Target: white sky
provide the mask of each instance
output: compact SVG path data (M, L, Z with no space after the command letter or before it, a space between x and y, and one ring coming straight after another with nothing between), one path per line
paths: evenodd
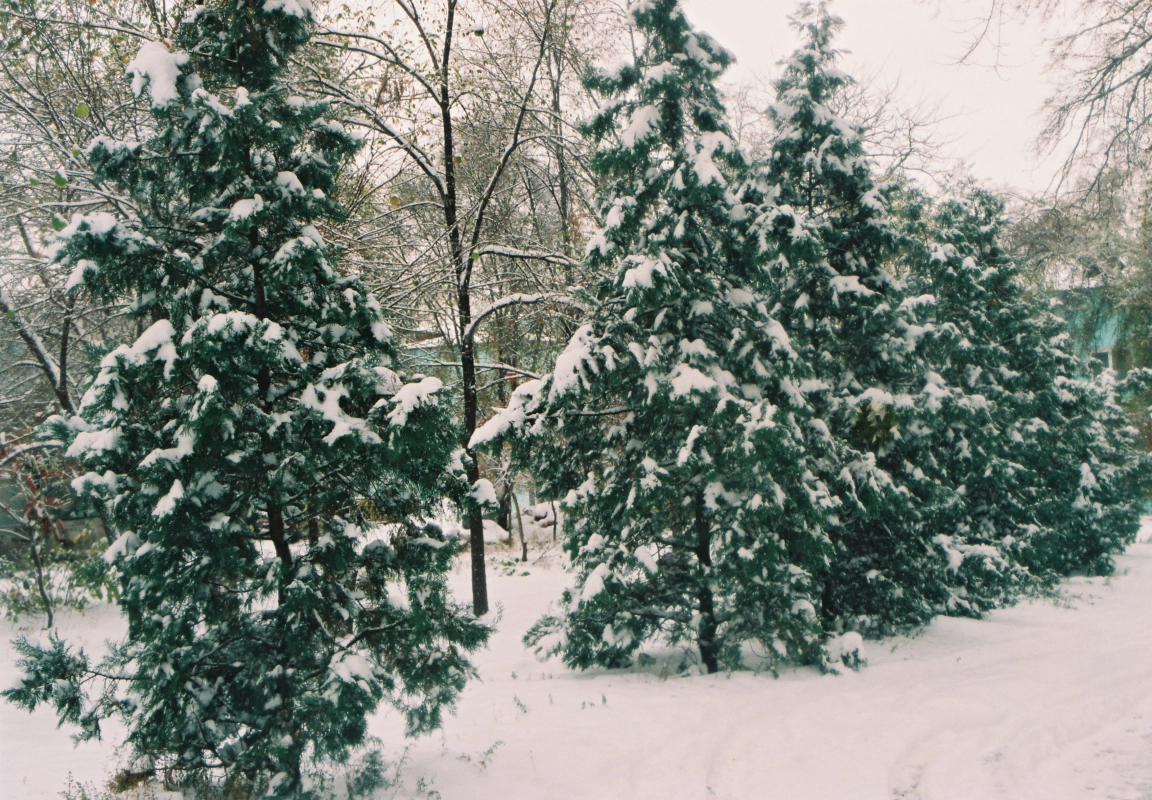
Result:
M1033 142L1042 125L1042 103L1050 92L1041 25L1032 21L1008 26L1004 32L1000 67L991 69L992 50L982 51L983 64L956 64L965 49L973 16L984 8L986 0L957 0L938 6L935 0L836 0L832 9L847 23L836 43L848 52L842 66L854 74L879 71L888 81L899 78L903 90L911 96L941 101L943 115L956 115L941 124L942 137L951 141L950 154L964 158L975 176L998 185L1032 191L1045 189L1055 171L1057 158L1037 159ZM794 0L685 0L686 12L694 25L710 34L735 55L738 63L729 74L734 80L775 74L776 63L795 48L798 34L786 21L795 8Z

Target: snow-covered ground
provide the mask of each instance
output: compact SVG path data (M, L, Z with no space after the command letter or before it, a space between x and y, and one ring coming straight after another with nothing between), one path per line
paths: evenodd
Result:
M800 669L774 677L750 672L681 678L671 669L677 659L663 658L645 671L572 673L555 661L540 664L518 643L525 630L560 592L568 577L556 566L541 562L522 569L494 565L490 578L492 601L502 612L498 633L477 661L482 678L471 684L441 732L410 743L401 772L410 791L422 780L445 800L621 798L778 798L785 800L928 798L970 799L1152 798L1152 543L1138 543L1118 560L1118 574L1110 579L1074 579L1066 584L1062 602L1029 602L978 621L940 618L917 636L867 643L869 665L860 672L831 677ZM100 785L115 759L110 743L74 747L47 710L31 715L0 705L0 798L53 798L66 786L70 772L76 780ZM107 608L61 615L60 630L71 640L95 644L120 628ZM372 725L394 759L404 747L396 715L381 713ZM10 647L0 647L0 686L15 678ZM460 596L467 597L467 574L462 561L455 575Z

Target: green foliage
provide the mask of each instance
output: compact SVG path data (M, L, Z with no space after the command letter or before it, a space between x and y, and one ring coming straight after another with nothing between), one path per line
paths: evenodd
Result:
M60 547L45 548L43 561L45 585L49 599L54 609L84 610L93 604L116 599L116 588L105 562L100 558L103 548L98 545L92 549L66 550ZM23 617L43 615L43 601L39 593L33 567L27 558L14 559L0 556L0 603L5 619L15 623Z
M1058 314L1027 301L1000 246L999 201L982 191L935 205L910 191L874 183L860 133L829 111L850 80L835 68L834 34L841 23L821 4L804 4L795 21L805 41L786 63L771 110L776 136L765 164L751 165L726 147L725 115L710 85L728 59L717 46L690 33L675 2L652 2L633 9L644 44L635 63L588 79L607 99L586 129L600 145L591 163L608 190L602 209L606 227L592 240L587 261L615 271L550 375L520 387L503 413L478 432L474 444L510 439L546 496L564 498L568 552L578 579L557 610L534 625L525 642L578 668L628 665L645 640L693 644L708 667L738 665L741 642L757 642L775 656L836 666L862 663L859 651L840 652L848 636L885 634L921 624L938 614L979 616L1074 571L1107 572L1113 555L1133 539L1150 466L1116 401L1148 388L1135 381L1118 388L1084 378Z
M337 171L355 155L360 142L333 119L330 107L293 95L283 67L307 42L313 23L307 0L196 5L173 37L174 48L147 41L127 66L135 90L150 99L156 133L144 143L96 137L84 152L98 183L132 198L137 216L76 215L59 234L51 255L73 275L69 285L101 301L128 302L141 332L135 340L104 353L79 414L47 426L87 472L72 483L77 494L106 509L120 537L108 552L129 631L98 664L54 637L46 647L20 642L24 682L5 696L28 709L46 703L86 738L99 737L104 718L123 717L133 771L156 771L185 786L246 786L276 797L310 797L308 769L341 762L366 743L366 717L384 702L403 712L410 734L435 729L473 671L467 657L491 632L452 600L445 582L458 543L428 521L446 496L464 502L468 488L455 428L438 379L408 379L396 370L398 353L378 303L357 279L339 272L339 251L324 241L316 226L344 219L334 198Z
M776 132L766 162L758 166L758 177L767 188L755 221L770 259L765 291L801 360L813 371L803 390L829 440L829 456L815 461L814 473L827 485L836 510L827 529L834 551L818 577L817 610L826 632L853 630L874 633L924 621L936 612L941 556L921 541L915 498L930 480L903 470L906 449L921 414L926 367L918 348L923 329L913 324L903 290L888 269L899 243L888 218L888 188L875 184L860 132L830 111L851 80L836 67L839 54L832 42L842 23L825 5L804 3L793 21L803 40L786 62L776 86L776 102L769 110Z
M1008 602L1021 591L1077 571L1108 575L1112 569L1112 556L1133 540L1139 524L1140 500L1149 479L1149 460L1117 401L1117 392L1108 375L1094 380L1074 353L1058 302L1039 304L1023 293L1017 268L1001 247L1003 203L990 193L976 189L934 203L913 194L904 205L904 216L921 234L919 247L909 239L909 284L936 299L918 309L924 324L933 328L924 345L936 370L932 393L936 413L924 431L914 464L938 476L939 493L923 500L933 528L947 533L953 574L962 579L951 602L974 613ZM1139 390L1136 375L1122 391Z
M607 225L592 241L588 261L613 275L598 288L592 312L561 355L551 375L518 388L505 412L478 432L474 444L512 434L529 455L543 496L564 498L568 552L577 575L577 588L562 598L562 613L540 619L525 639L541 653L560 653L572 667L628 664L644 642L657 638L696 646L707 670L739 665L741 644L749 641L778 656L823 663L824 653L811 590L813 574L822 568L827 543L822 527L831 503L809 460L824 447L797 386L808 374L759 293L762 256L746 225L759 195L742 182L748 167L731 138L714 84L731 57L710 39L691 29L675 1L637 4L632 16L644 43L635 64L588 77L588 84L609 98L587 129L600 145L591 163L607 189L602 208Z

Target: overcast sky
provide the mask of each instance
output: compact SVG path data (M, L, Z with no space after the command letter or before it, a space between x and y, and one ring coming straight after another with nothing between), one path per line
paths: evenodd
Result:
M1055 170L1055 158L1040 162L1034 152L1034 140L1042 124L1041 105L1052 89L1044 70L1043 31L1039 24L1026 22L1009 26L1004 32L1000 67L991 69L992 50L980 53L982 63L958 65L956 60L965 50L973 15L983 8L986 0L954 0L940 8L934 0L837 0L832 8L847 24L837 42L840 48L847 51L843 64L852 72L880 72L889 79L899 78L903 89L911 95L939 99L944 115L955 115L941 124L944 137L953 141L951 153L964 158L977 178L1030 191L1045 189ZM689 19L735 54L738 63L730 75L736 79L774 74L777 62L796 48L797 33L786 21L795 8L794 0L685 0Z

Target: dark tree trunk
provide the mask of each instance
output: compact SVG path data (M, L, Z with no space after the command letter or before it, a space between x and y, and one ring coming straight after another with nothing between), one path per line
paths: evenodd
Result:
M717 626L714 607L714 600L709 581L712 563L710 552L710 523L705 512L703 494L698 492L695 505L695 529L697 536L697 545L695 553L702 568L701 573L702 578L698 593L699 610L701 617L698 633L698 643L702 662L709 674L715 673L719 670L715 644Z
M549 60L549 70L551 82L553 122L554 154L557 164L557 173L559 194L558 207L562 241L565 255L571 255L570 195L563 135L561 100L562 73L564 64L562 52L557 48L551 52ZM565 274L568 286L574 282L570 265L566 270Z
M292 556L288 545L282 512L279 507L270 503L267 508L267 515L270 538L273 542L276 554L286 567L292 567Z
M497 524L507 532L511 538L512 529L511 524L512 498L512 491L506 486L499 499L497 520Z
M117 538L114 527L104 502L97 502L96 508L101 524L105 539L109 544L113 544Z
M473 599L473 613L478 617L488 613L482 514L478 508L470 514L469 521ZM473 346L470 337L461 342L461 354L464 409L464 434L466 443L476 429L478 400ZM466 287L460 290L460 316L462 330L466 329L471 320L469 300ZM473 451L465 449L470 461L467 472L469 483L474 486L480 478L478 458Z
M831 575L826 575L821 594L821 603L820 614L821 618L827 621L835 619L836 614L835 591L835 585Z
M466 446L477 426L478 398L473 337L469 329L472 321L470 292L471 254L465 251L463 236L458 217L457 186L455 172L455 147L449 84L451 51L456 0L448 1L439 79L439 101L443 139L444 194L443 210L448 236L449 249L457 279L457 307L460 336L461 377L464 412L464 426L463 437L469 464L467 471L468 478L473 487L480 478L477 456ZM473 612L478 617L488 612L482 515L478 509L470 514L468 521L470 537Z
M54 625L54 612L53 605L47 593L43 575L43 567L40 552L39 537L34 534L31 539L30 550L35 569L37 586L46 614L46 622L45 629L51 629Z
M486 585L485 554L483 536L483 522L480 512L474 512L469 519L471 566L471 572L473 595L473 612L475 616L480 617L488 612L488 601ZM479 469L473 463L468 470L469 480L474 484L479 478Z
M523 527L521 510L517 499L513 490L510 494L512 503L515 505L516 519L522 551L521 558L521 562L527 562L528 558L528 551Z
M285 567L282 587L290 578L289 572L292 565L292 557L288 544L282 510L276 502L269 498L266 503L266 512L269 537L273 543L277 555ZM253 275L254 313L259 320L267 319L266 293L263 283L262 266L258 260L250 261ZM260 368L257 375L258 400L265 413L270 413L273 407L271 395L271 373L267 366ZM249 233L249 242L252 249L256 248L259 242L259 231L254 227Z

